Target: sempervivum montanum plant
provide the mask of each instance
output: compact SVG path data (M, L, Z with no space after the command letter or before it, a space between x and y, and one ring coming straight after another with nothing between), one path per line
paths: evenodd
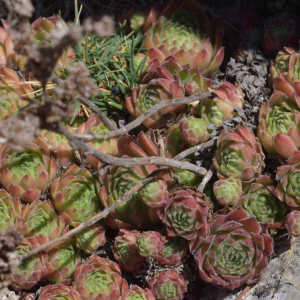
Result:
M29 205L28 203L23 209L21 214L23 221L23 225L21 231L24 237L34 237L38 240L40 244L46 243L48 241L56 238L62 235L64 231L65 227L65 222L62 216L58 216L53 207L50 200L45 201L41 201L37 199Z
M18 197L27 202L32 202L37 199L41 193L46 189L48 185L55 177L57 169L57 164L54 158L52 157L45 141L39 145L36 143L31 143L23 150L18 152L11 149L5 144L0 147L0 181L3 187L14 197ZM45 138L39 135L38 141Z
M273 87L273 83L279 78L281 73L289 73L295 77L299 82L300 80L300 56L299 52L297 52L292 48L288 47L284 47L284 50L279 51L274 62L272 61L270 65L269 85L271 89Z
M300 148L300 97L294 93L291 97L278 90L273 92L268 102L262 102L259 113L259 125L257 131L257 135L261 142L264 148L269 154L278 155L286 159L287 159L296 151ZM283 79L280 77L277 81Z
M69 287L63 284L58 284L54 285L49 285L42 288L39 295L39 300L58 300L62 299L75 300L81 300L80 295L76 290L74 287Z
M114 166L110 168L105 175L100 177L100 182L103 185L100 190L100 198L102 203L105 208L110 206L143 179L157 169L157 167L153 165L139 165L141 166L121 167ZM130 200L120 205L105 218L105 221L107 225L115 229L119 229L123 228L130 229L153 225L161 223L157 215L156 209L148 206L140 199L137 192L133 194ZM145 133L142 132L138 134L139 147L131 136L127 135L121 136L118 140L118 147L119 155L124 158L133 157L138 157L159 156L159 150L151 140ZM171 185L171 178L169 173L164 171L157 175L167 183L169 189ZM162 190L157 190L157 186L155 184L154 187L150 192L149 190L150 195L158 199L162 197L156 194L166 193ZM149 191L145 187L144 192ZM151 181L149 185L153 185ZM146 197L145 193L142 197Z
M134 285L132 286L122 294L121 300L138 300L136 299L145 300L155 300L154 296L153 295L149 289L143 289L140 287L136 285Z
M147 232L142 233L137 240L137 245L139 250L139 254L144 257L148 257L155 258L159 255L157 254L164 249L164 243L162 239L162 237L160 233L155 231L145 231Z
M219 204L223 206L227 205L230 206L236 206L243 192L242 191L242 183L240 179L236 179L232 177L228 177L230 178L223 179L216 181L213 185L213 192Z
M255 218L258 221L262 223L273 223L282 222L285 220L285 216L286 208L282 201L277 198L274 193L275 187L275 183L273 179L268 176L262 176L256 179L254 183L248 184L248 187L243 187L245 194L238 203L249 213L250 216Z
M141 83L144 84L148 84L152 79L165 78L171 80L175 80L180 78L184 87L184 91L186 96L197 94L203 92L208 92L208 88L212 86L212 82L210 79L204 78L202 73L199 68L187 65L181 65L175 56L170 56L161 62L156 58L151 61L144 76L143 77Z
M238 114L233 110L236 108L242 108L244 105L244 100L242 92L240 87L236 87L229 82L225 82L213 89L209 89L217 96L212 99L207 99L198 104L192 112L197 111L207 123L219 125L230 117L234 117Z
M202 179L202 177L187 170L175 169L173 175L177 178L179 187L187 186L191 186L194 187L199 185ZM187 160L182 160L185 161L189 161Z
M105 228L99 224L94 224L90 226L89 227L82 230L76 234L76 246L83 251L88 254L92 254L98 247L103 246L106 242L105 232Z
M86 123L79 126L76 133L83 134L89 132L96 134L104 134L110 131L105 125L103 125L97 115L93 113L89 118ZM96 139L86 143L88 145L99 151L112 156L118 156L117 140L115 137L110 139ZM86 164L91 166L92 168L97 169L101 168L102 163L92 155L87 155ZM82 155L82 151L80 151L81 157Z
M44 279L47 273L46 262L47 264L48 256L45 251L41 251L36 254L32 256L22 260L22 262L17 269L13 275L13 281L11 285L14 290L19 291L24 290L28 290L32 289L35 285ZM28 238L25 238L21 243L16 249L16 253L21 256L30 251L40 246L38 240L32 237Z
M126 107L130 114L135 118L139 117L140 115L148 110L155 105L161 102L178 98L183 98L184 94L182 89L177 81L163 78L153 79L147 84L142 84L138 86L133 88L131 97L126 97ZM178 105L166 107L156 112L150 117L146 119L143 123L144 126L148 128L157 128L164 127L168 121L172 121L180 114L185 112L187 107L186 105Z
M296 210L295 210L288 214L286 219L285 226L288 232L288 234L293 236L298 237L300 236L300 211Z
M157 260L158 264L163 265L175 265L179 262L180 262L182 258L186 256L188 248L188 245L186 240L180 237L171 238L169 237L164 237L165 242L163 250L162 250L158 253Z
M61 178L57 178L52 184L50 190L51 195L54 201L54 208L64 217L66 224L76 227L78 225L83 222L93 214L97 212L101 206L99 196L100 183L94 179L91 173L86 168L80 173L80 166L72 165Z
M249 181L254 180L255 177L259 176L264 166L264 156L261 145L257 138L254 135L250 128L243 127L238 125L234 130L230 131L223 130L218 139L213 161L215 167L218 173L218 177L222 179L231 177L239 179L243 181Z
M148 287L156 299L166 299L179 300L183 299L183 295L187 290L187 283L184 279L180 274L173 270L168 270L159 273L152 278L148 283Z
M21 216L22 206L21 202L19 198L14 198L6 191L2 189L0 191L0 234L2 234L10 227L14 228L19 231L23 223L22 217Z
M75 269L73 287L79 292L81 299L85 300L102 299L119 299L124 292L128 289L128 285L125 279L122 278L121 270L117 263L113 262L106 258L102 258L95 256L88 259L83 263Z
M277 168L276 176L276 180L279 182L274 192L277 197L291 207L300 207L300 190L299 186L300 174L300 151L296 151L287 161L288 165L284 165Z
M73 161L74 157L74 153L73 149L69 144L67 139L64 135L56 133L50 131L46 131L44 135L46 139L49 146L50 151L56 156L59 166L66 166L71 162ZM73 131L72 127L68 126L68 125L64 127L70 132L74 132Z
M162 221L166 225L168 237L173 237L180 236L188 240L191 240L197 236L207 236L209 226L207 221L211 218L210 213L211 207L207 198L203 193L197 193L191 189L185 189L183 188L173 193L164 203L163 207L159 208L158 213Z
M273 240L268 234L264 232L263 228L255 218L251 218L241 206L226 215L217 215L210 225L210 234L204 239L195 255L196 262L199 268L200 276L204 281L230 289L234 289L245 283L249 284L254 283L260 280L264 271L268 264L271 255L273 251Z
M169 5L164 9L159 18L153 14L148 16L149 20L145 21L144 29L151 31L146 33L143 47L148 50L148 55L151 61L156 58L162 62L170 55L175 56L182 65L190 64L191 66L200 68L204 73L216 71L223 61L224 53L224 48L221 47L223 32L222 26L218 26L214 35L212 25L207 14L197 2L192 0L187 1L171 1Z
M115 239L114 244L111 248L115 258L118 262L120 267L123 271L130 271L132 272L139 271L146 261L145 257L141 256L139 252L139 248L137 242L137 241L140 236L140 232L135 230L129 231L125 229L121 229L118 236Z
M46 280L54 284L58 283L66 285L70 285L72 280L73 274L76 268L79 264L81 260L81 254L79 250L74 246L74 242L72 238L68 238L68 239L53 246L50 251L47 251L48 257L48 261L46 265L47 269Z

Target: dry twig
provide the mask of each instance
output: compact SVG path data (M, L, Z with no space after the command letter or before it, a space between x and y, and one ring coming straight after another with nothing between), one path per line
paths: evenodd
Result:
M213 163L210 168L207 172L203 179L202 178L202 182L199 184L198 189L201 192L203 192L207 183L208 183L212 176L215 170Z

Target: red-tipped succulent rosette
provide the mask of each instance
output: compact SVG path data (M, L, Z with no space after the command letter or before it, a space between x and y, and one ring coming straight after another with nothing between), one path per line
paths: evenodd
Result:
M80 134L90 133L95 134L104 134L110 131L100 120L94 112L86 122L79 126L76 132ZM117 139L115 138L110 139L98 139L92 140L86 143L89 146L93 147L94 149L106 154L113 156L118 156ZM86 165L90 165L93 169L98 169L103 165L98 159L91 155L87 155ZM83 152L80 150L81 157Z
M297 97L296 101L299 102L298 98L300 97L300 81L294 76L292 72L288 72L286 73L281 73L279 77L279 78L274 81L273 86L274 90L283 92L287 97L293 98Z
M192 240L198 235L205 235L209 226L207 221L210 217L210 206L208 202L209 201L204 194L195 192L191 189L186 189L182 188L171 195L165 202L163 207L159 208L158 214L162 221L166 225L167 231L167 235L170 237L180 236L188 240Z
M121 229L118 236L115 239L114 244L111 248L115 259L116 259L120 266L121 270L129 272L136 272L140 271L141 267L146 263L146 259L140 253L138 245L138 239L141 233L135 230L129 231L125 229Z
M22 151L17 152L9 148L9 146L5 144L0 147L0 181L3 187L14 197L18 197L27 202L32 202L38 198L41 192L45 190L50 182L54 179L57 169L57 164L55 160L51 155L43 136L39 136L37 143L31 143ZM42 143L39 142L40 139Z
M137 240L137 245L141 256L146 257L156 258L158 255L158 253L164 249L164 245L163 238L159 232L153 231L147 231L143 233L141 233L141 234Z
M171 270L166 270L168 271L163 271L153 277L148 283L148 287L156 299L162 299L179 300L183 299L183 295L187 290L187 283L183 277L177 271Z
M241 206L226 215L217 215L210 225L210 234L204 239L195 255L196 262L199 269L200 277L205 281L212 284L230 289L234 289L245 283L250 284L254 283L260 280L267 266L273 251L273 239L265 232L266 228L260 225L255 218L251 218Z
M134 118L138 118L141 114L147 111L152 107L157 104L161 102L178 98L183 98L184 94L182 89L177 81L163 78L153 79L147 84L142 84L138 86L133 88L131 97L126 97L126 107L129 112ZM158 111L144 121L143 125L148 128L159 128L165 126L165 123L170 120L174 120L179 114L185 112L188 106L185 105L178 105L166 107Z
M48 260L48 256L45 251L41 251L25 259L24 259L15 271L13 275L13 281L11 285L15 291L29 290L33 288L36 284L40 282L46 277L47 271L46 264ZM32 237L23 239L19 246L16 249L16 253L21 256L32 250L33 250L40 246L40 244L37 239Z
M54 285L49 285L42 288L39 295L39 300L56 300L60 299L77 300L81 300L80 294L78 293L74 287L70 287L63 284L58 284Z
M121 300L133 300L137 299L150 300L155 300L155 298L149 289L143 289L140 287L136 285L134 285L132 286L122 294Z
M291 235L295 237L299 237L300 235L300 211L296 210L294 210L288 214L286 219L285 226L287 230L289 235Z
M119 299L124 292L128 289L128 284L125 279L122 278L121 270L117 263L113 262L106 258L100 258L99 256L95 256L88 259L77 268L74 274L74 279L73 286L78 292L82 300L105 299L110 300Z
M259 176L264 166L264 156L261 145L257 138L254 135L251 129L239 125L232 131L223 130L219 136L217 143L217 147L215 151L213 162L218 173L218 177L222 179L231 177L239 179L243 181L250 181L255 179L255 177Z

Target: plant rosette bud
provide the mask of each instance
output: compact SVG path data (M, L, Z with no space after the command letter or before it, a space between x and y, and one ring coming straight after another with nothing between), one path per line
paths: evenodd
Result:
M262 223L272 223L283 222L286 217L286 207L283 202L276 197L274 192L275 186L275 181L268 176L263 176L256 179L254 183L250 184L245 194L241 199L239 203L249 214L251 216L256 218L256 220Z
M121 300L155 300L155 298L149 289L143 289L140 287L136 285L134 285L131 287L122 294Z
M148 283L148 287L153 294L156 299L166 299L179 300L183 299L183 295L187 290L187 283L181 275L175 271L171 270L167 270L159 273L159 274L154 276Z
M237 125L236 130L230 131L223 130L219 136L217 143L217 147L215 151L213 162L218 174L219 179L223 179L231 177L242 180L244 182L252 181L259 176L265 165L264 162L264 155L260 143L251 130L251 129Z
M138 239L137 240L137 246L139 250L139 254L144 257L156 258L159 252L163 250L164 248L164 243L162 239L162 237L160 233L155 231L145 231L147 232L142 233Z
M199 185L201 183L202 179L202 177L187 170L175 169L173 175L177 178L179 186L180 187L186 186L190 186L194 187ZM189 162L189 160L183 160L181 161L185 161Z
M240 198L243 194L242 187L242 183L240 179L234 179L233 177L229 177L229 178L223 180L219 180L214 183L213 186L213 192L219 204L223 206L227 205L230 206L236 206Z
M238 207L226 215L217 215L210 224L210 233L201 243L199 249L194 256L199 269L200 276L204 281L233 290L245 283L250 284L257 282L261 279L263 273L267 266L273 251L274 240L265 232L267 226L261 226L255 218L251 217L242 207Z
M11 286L16 291L29 290L33 288L36 284L42 281L45 277L47 273L47 269L46 264L48 260L48 256L45 251L41 251L36 254L27 258L22 260L22 262L14 273L13 276L13 280ZM23 239L19 246L16 249L16 253L20 256L24 255L30 251L35 249L40 246L38 240L32 237Z
M102 258L95 256L88 259L83 263L76 268L74 275L74 279L73 286L79 293L82 300L103 299L119 299L124 292L128 289L128 284L125 279L122 278L121 270L117 263L113 262L106 258Z
M159 208L158 214L162 221L167 227L167 233L169 237L180 236L188 240L193 239L198 233L199 235L201 231L205 231L208 226L208 220L211 216L211 206L205 194L201 193L195 193L192 189L188 189L182 188L172 194L171 197L166 200L163 207Z
M101 246L103 246L106 242L105 232L105 228L102 226L98 224L94 224L90 226L89 227L82 230L78 233L76 235L76 246L87 254L91 254L95 251Z
M175 265L180 262L182 258L186 256L188 248L186 240L180 237L171 238L169 237L164 237L165 241L164 248L159 253L157 257L157 260L158 264L163 265Z
M74 300L81 300L80 295L75 289L74 287L70 287L63 284L58 284L54 285L49 285L42 288L40 292L38 300L59 300L63 299Z
M135 230L129 231L125 229L121 229L118 236L115 239L114 244L111 248L115 258L119 263L120 267L123 271L127 271L134 272L139 271L146 261L145 257L141 256L139 252L139 247L138 249L137 241L140 236L139 232Z

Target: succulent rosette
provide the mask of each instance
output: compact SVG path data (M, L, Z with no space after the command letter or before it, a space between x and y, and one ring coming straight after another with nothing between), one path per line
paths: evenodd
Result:
M236 126L236 128L231 131L223 130L219 136L217 143L217 147L215 151L213 162L218 174L219 179L230 178L228 177L238 178L244 181L249 181L254 180L255 177L259 176L264 166L264 156L260 142L258 140L250 129L242 126Z
M80 173L80 168L76 165L72 165L61 178L57 178L52 184L50 188L50 192L54 202L54 207L65 220L66 224L75 227L84 221L99 210L101 206L99 196L100 183L94 179L91 173L86 168Z
M168 187L165 181L164 180L159 178L160 179L154 179L144 186L139 190L138 195L139 199L143 201L144 203L150 207L155 208L161 207L166 199L167 199L169 194Z
M292 97L286 96L282 91L274 91L270 98L268 103L265 102L261 104L259 115L259 125L257 131L257 135L266 151L271 154L278 155L286 159L288 159L294 152L300 148L300 141L299 143L300 135L300 99L295 93Z
M93 113L89 118L86 123L79 126L76 133L83 134L90 132L94 134L104 134L110 131L107 127L103 125L98 117ZM113 156L118 156L117 140L115 137L110 139L96 139L86 143L88 145L101 152ZM92 168L97 169L101 168L102 163L92 155L87 156L86 164L91 166ZM80 150L81 157L83 152Z
M300 236L300 211L296 210L294 210L287 215L286 219L285 226L288 232L288 234L293 236L298 237Z
M62 299L75 300L81 300L80 295L73 287L69 287L63 284L57 284L55 285L49 285L42 288L39 295L39 300L58 300Z
M165 242L163 250L160 251L157 257L157 262L161 265L175 265L179 262L180 262L182 258L186 256L188 248L187 241L184 239L180 237L171 238L169 237L165 237Z
M290 69L289 72L285 73L280 73L279 78L274 81L273 86L273 87L275 91L279 91L283 93L288 97L294 99L297 103L299 102L300 92L300 84L299 80L295 77L291 71Z
M191 187L197 186L199 185L202 179L202 177L187 170L175 169L173 175L177 178L179 186L179 187L188 186L193 186Z
M254 183L250 184L246 191L244 196L240 199L239 204L248 212L251 217L255 217L258 222L265 223L273 223L282 222L285 220L285 216L286 208L282 201L277 198L274 193L275 187L275 183L273 179L268 176L262 176L256 179Z
M36 254L27 258L22 260L22 263L18 267L13 276L13 281L11 285L14 290L17 291L28 290L32 289L35 285L44 279L47 273L46 263L48 259L48 255L43 251L41 251ZM16 253L21 256L32 250L33 250L40 246L38 240L32 237L23 239L19 246L16 249Z
M46 243L48 241L56 238L62 235L64 231L65 227L65 222L62 216L58 216L53 207L50 200L45 201L41 201L37 199L31 203L26 205L22 211L21 215L23 220L23 225L20 231L24 237L34 237L38 240L40 244Z
M288 165L284 165L277 168L276 175L276 180L279 182L274 192L277 197L291 207L300 207L300 191L299 186L300 174L300 151L296 151L287 161Z
M45 190L50 182L54 179L57 169L57 164L55 160L51 155L46 142L42 136L37 137L43 143L31 143L23 150L18 152L11 149L5 144L0 147L0 181L3 187L14 197L18 197L27 202L32 202L38 198L41 192Z
M240 179L236 179L232 177L230 177L225 179L216 181L213 186L213 192L219 204L223 206L227 205L230 206L236 206L239 200L243 193L242 188L242 183Z
M163 136L164 143L165 145L165 150L167 154L168 152L173 157L174 157L181 152L185 150L189 147L189 144L182 138L178 123L175 123L167 129Z
M117 263L113 262L106 258L102 258L95 256L88 259L83 263L75 269L73 286L78 292L82 300L105 299L109 300L115 299L119 299L124 292L128 289L128 285L125 279L122 278L121 270Z
M99 224L94 224L90 226L89 227L82 230L76 234L76 244L77 248L83 250L86 254L91 254L95 251L101 246L103 246L106 242L105 232L105 228Z
M234 289L245 283L250 284L257 282L261 279L263 272L266 268L273 250L273 240L263 229L256 219L250 216L241 206L226 215L217 215L210 225L210 234L204 239L195 255L196 262L199 269L200 276L204 281L230 289Z
M135 118L139 117L140 115L148 110L155 105L161 102L178 98L183 98L184 94L182 89L177 81L163 78L153 79L147 84L142 84L138 86L133 88L131 97L126 97L126 107L130 114ZM159 128L164 126L168 120L173 120L181 113L185 112L187 107L186 105L178 105L166 107L158 111L144 121L143 125L148 128Z
M146 261L145 257L142 256L139 252L139 248L137 242L140 236L140 232L135 230L129 231L125 229L121 229L118 236L115 239L114 244L111 248L115 258L118 262L121 270L126 271L130 271L132 272L139 271Z
M21 215L22 210L22 206L21 202L19 198L14 198L6 191L2 189L0 191L0 234L2 234L10 227L14 228L19 231L23 223L23 221Z
M288 73L288 72L292 75L299 81L300 79L300 59L299 61L300 54L297 52L292 48L288 47L284 47L284 49L278 52L278 53L274 62L272 61L270 65L269 85L272 89L273 83L279 78L281 73Z
M196 108L199 112L203 120L210 124L214 124L219 125L223 122L227 120L227 118L237 116L237 113L233 111L236 108L242 108L244 105L244 99L240 87L236 87L228 82L224 82L216 88L209 90L217 96L212 99L208 99L200 102Z
M181 189L173 193L165 202L163 207L159 208L158 214L162 221L166 225L167 231L167 235L170 237L180 236L188 240L195 238L194 236L204 234L207 230L208 226L208 220L210 217L210 206L207 197L202 193L196 193L193 189Z
M176 76L179 76L182 81L184 87L185 95L189 96L195 94L203 92L208 92L208 88L212 86L212 81L204 77L201 70L196 67L191 67L188 65L182 65L175 56L168 56L162 63L156 58L152 60L149 64L145 74L142 79L141 84L147 84L153 79L163 78L171 80L176 80Z
M163 10L159 19L158 14L150 16L146 19L144 27L145 31L150 30L145 36L143 47L148 50L148 55L151 61L156 58L162 62L170 55L175 56L182 65L190 64L192 67L196 67L206 72L212 72L216 71L223 61L224 53L224 49L221 45L223 33L223 28L214 22L213 24L206 13L196 1L171 1L169 5ZM214 35L211 27L217 27ZM203 23L203 28L200 27Z
M108 207L114 203L139 182L158 168L153 165L139 165L141 166L121 167L114 166L110 168L104 176L100 176L100 181L103 186L100 188L100 198L104 207ZM130 200L120 205L114 210L104 219L107 225L115 229L120 229L124 228L129 229L144 227L148 228L151 224L156 225L161 223L157 215L156 209L148 206L138 197L138 191L132 195ZM118 147L119 155L124 158L133 157L138 157L159 156L159 151L155 144L145 133L142 132L137 135L137 143L130 135L123 135L118 140ZM171 187L171 178L169 173L164 171L157 175L167 183L168 189ZM155 188L152 192L162 193Z
M207 127L208 123L203 119L190 116L191 117L186 117L180 120L179 124L179 128L181 133L181 135L186 142L190 145L194 145L205 141L209 138L209 134L207 130Z
M140 287L136 285L134 285L131 287L122 294L121 300L137 300L135 299L144 300L155 300L155 298L149 289L143 289Z
M153 258L157 257L158 253L164 249L164 243L162 239L162 237L160 233L155 231L147 231L143 233L142 233L137 240L137 246L139 250L139 254L144 257L149 257Z
M50 131L46 131L44 135L46 139L49 146L50 151L56 156L59 166L66 166L71 162L73 161L75 155L73 149L69 144L68 140L64 135L56 133ZM68 126L68 125L64 127L70 132L74 132L73 131L72 127Z
M275 56L284 46L288 46L295 47L298 45L299 33L298 29L300 25L298 17L296 14L290 13L285 12L276 17L269 18L266 22L264 26L264 31L263 44L266 54L270 56Z
M148 283L148 287L156 299L166 299L179 300L183 299L183 295L187 290L187 283L184 279L180 274L173 270L168 270L159 273L152 278Z
M70 285L75 270L81 261L81 252L73 245L73 241L70 237L69 239L55 245L47 252L48 256L48 261L46 265L47 271L46 280L52 283L56 284L58 283L66 285Z

